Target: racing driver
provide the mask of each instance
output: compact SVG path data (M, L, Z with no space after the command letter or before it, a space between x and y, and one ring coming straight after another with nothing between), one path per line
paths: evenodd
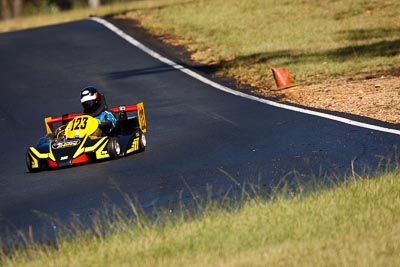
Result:
M115 116L112 111L109 111L107 106L105 97L95 86L89 86L82 89L80 96L82 106L84 110L83 112L85 115L89 115L99 120L99 128L102 132L102 134L109 135L115 127L117 121ZM101 133L95 133L97 134L101 135Z

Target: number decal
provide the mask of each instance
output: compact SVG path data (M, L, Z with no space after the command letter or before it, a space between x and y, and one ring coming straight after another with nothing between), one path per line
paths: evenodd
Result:
M135 151L139 149L139 138L135 138L132 144L132 149Z
M81 115L83 116L78 116L73 119L74 120L69 121L66 127L65 132L66 137L71 139L74 138L84 138L85 136L89 136L91 135L97 130L99 123L97 119L87 115Z
M126 154L133 153L131 152L138 151L139 149L139 137L137 138L135 138L132 143L131 148L126 151Z
M83 118L79 117L75 119L74 120L72 124L72 130L81 130L79 129L83 130L86 129L87 123L88 118L84 117Z
M73 120L72 127L71 131L72 130L78 130L78 127L77 127L80 123L81 122L81 118L79 116L78 118Z
M83 125L82 124L81 129L86 129L88 119L89 118L85 117L83 119L83 123L82 121Z

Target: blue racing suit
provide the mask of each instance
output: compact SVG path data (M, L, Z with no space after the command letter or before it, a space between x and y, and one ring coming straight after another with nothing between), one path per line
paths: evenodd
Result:
M117 122L117 120L113 113L109 111L105 110L98 115L94 117L94 118L98 119L100 123L99 128L106 134L110 133L115 127Z

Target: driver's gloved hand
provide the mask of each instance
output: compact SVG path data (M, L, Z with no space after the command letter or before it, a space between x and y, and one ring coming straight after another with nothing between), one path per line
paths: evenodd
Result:
M106 134L111 132L113 128L113 125L111 121L107 119L106 120L100 123L99 127L105 134L106 132Z

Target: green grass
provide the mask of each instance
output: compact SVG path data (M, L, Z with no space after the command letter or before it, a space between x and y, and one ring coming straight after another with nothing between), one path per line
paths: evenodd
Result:
M0 261L3 266L198 266L393 266L399 265L400 245L400 169L390 173L379 175L373 179L354 178L334 188L315 191L304 191L299 194L289 194L288 191L275 192L269 202L260 197L248 198L220 209L218 203L208 203L195 214L183 216L165 213L159 216L157 222L150 222L142 217L140 221L129 221L122 217L114 223L109 223L109 231L104 236L96 226L94 233L77 232L72 238L58 240L57 249L32 245L28 250L20 249L11 253L12 257L1 255ZM137 214L136 208L132 213Z
M207 1L203 0L177 5L169 5L162 8L135 11L127 14L127 17L140 18L144 26L157 35L175 36L194 53L194 58L205 63L215 63L219 69L219 74L233 76L245 82L254 84L262 87L269 86L268 81L272 82L270 66L288 67L297 81L317 81L329 77L342 76L349 78L357 74L364 73L378 75L400 74L400 68L400 2L395 0L382 1L376 0L352 0L336 1L302 0L292 1L258 0L251 1L241 0L219 0Z

